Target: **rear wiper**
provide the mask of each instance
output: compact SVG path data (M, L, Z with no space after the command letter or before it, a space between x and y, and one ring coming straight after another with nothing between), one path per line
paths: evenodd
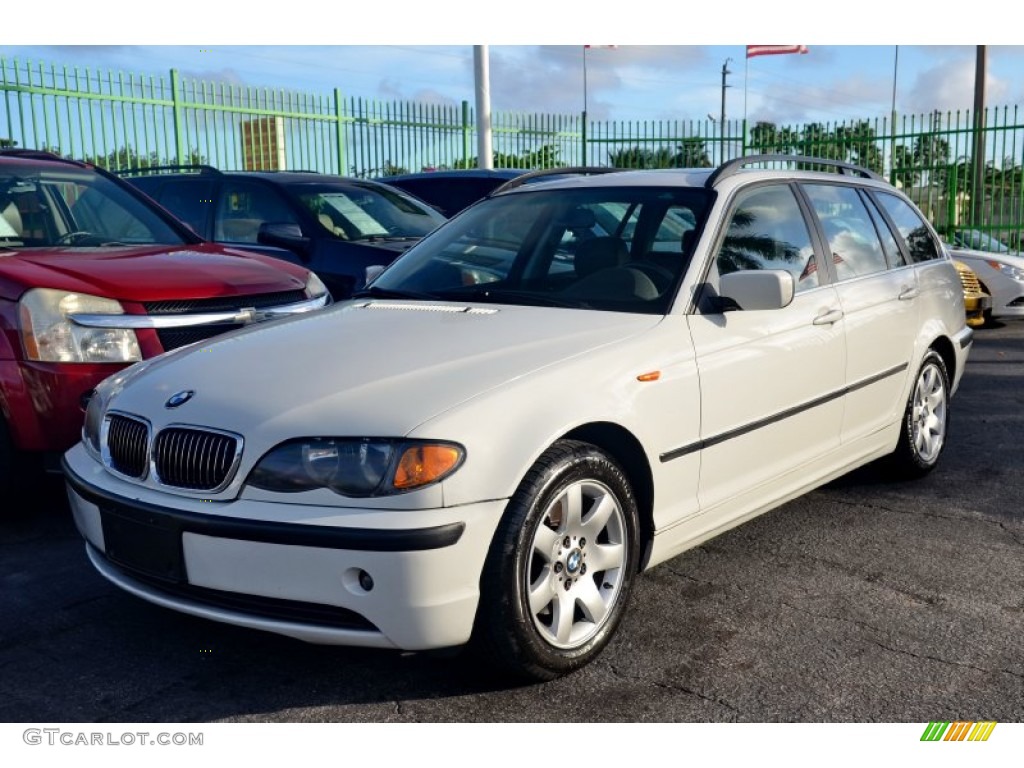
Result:
M351 298L362 298L399 299L408 299L422 301L436 301L440 298L434 294L404 290L383 288L374 286L369 287L353 293Z

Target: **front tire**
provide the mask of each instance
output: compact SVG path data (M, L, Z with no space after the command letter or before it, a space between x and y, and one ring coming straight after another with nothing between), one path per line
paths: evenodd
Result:
M577 669L592 661L609 642L624 614L638 561L638 512L635 498L623 470L604 452L587 443L563 440L550 447L530 470L511 499L494 538L483 571L474 642L478 651L490 662L519 678L550 680Z
M890 457L890 465L898 475L910 478L923 476L935 468L945 444L948 431L950 388L948 372L941 356L933 350L929 350L923 360L907 403L902 423L899 442L896 450Z

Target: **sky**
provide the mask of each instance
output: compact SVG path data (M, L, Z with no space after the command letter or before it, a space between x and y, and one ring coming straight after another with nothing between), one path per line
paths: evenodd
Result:
M707 120L721 117L722 67L727 63L726 118L782 123L888 117L894 101L898 115L972 109L977 42L988 45L987 105L1024 105L1024 45L995 45L1001 34L1013 39L1013 29L1000 33L989 20L1000 17L993 2L990 15L984 8L988 0L972 3L973 18L962 5L949 4L950 21L941 18L942 2L932 3L929 30L918 11L872 0L859 2L856 13L823 10L822 4L791 2L765 20L762 6L742 2L714 7L678 6L641 0L624 5L593 6L599 13L528 0L502 7L443 0L415 13L392 5L385 16L347 4L304 4L307 14L252 13L236 2L225 8L190 0L174 3L172 18L132 26L130 19L144 19L149 11L120 0L98 0L109 12L59 15L44 29L30 23L30 10L14 10L15 22L0 24L0 58L164 76L171 69L201 80L329 95L338 87L344 95L384 101L405 100L442 104L474 103L473 43L488 44L492 111L579 114L586 104L589 117L596 120ZM808 54L745 58L745 41L763 39L806 43ZM614 20L628 7L634 19ZM164 13L173 7L148 6Z

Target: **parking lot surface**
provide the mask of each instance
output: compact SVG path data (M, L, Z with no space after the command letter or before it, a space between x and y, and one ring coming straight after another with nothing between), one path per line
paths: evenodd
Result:
M893 484L869 466L667 562L638 579L624 624L601 658L584 670L555 682L517 687L488 678L464 658L313 646L276 636L196 619L150 605L111 586L92 570L71 520L60 479L51 477L26 499L2 499L0 525L0 722L375 721L726 721L1024 721L1024 321L978 331L966 374L953 403L949 444L937 470L922 481Z

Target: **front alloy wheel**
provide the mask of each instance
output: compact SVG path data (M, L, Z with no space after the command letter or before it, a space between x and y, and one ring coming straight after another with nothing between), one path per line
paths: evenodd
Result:
M638 556L638 510L626 475L606 453L587 443L565 440L555 443L537 461L511 499L491 545L483 573L474 642L487 660L520 677L547 681L578 668L595 658L610 640L625 610Z
M529 560L524 569L524 588L528 595L529 609L535 629L546 642L559 649L573 649L584 644L598 633L610 616L622 590L627 556L625 540L626 523L621 504L608 487L596 481L584 480L570 484L542 514L535 529Z

